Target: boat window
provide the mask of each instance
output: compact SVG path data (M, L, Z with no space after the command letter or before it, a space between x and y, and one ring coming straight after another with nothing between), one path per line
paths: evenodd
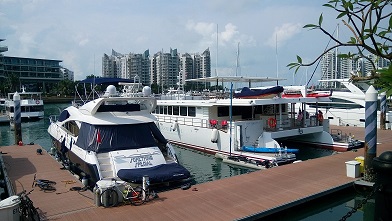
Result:
M229 116L229 107L221 106L223 107L218 107L218 117L222 117Z
M78 136L79 132L79 128L75 122L74 121L70 121L66 123L65 122L64 126L72 135L77 136Z
M187 107L181 106L180 109L180 116L187 116Z
M163 106L163 112L164 110L163 114L167 115L168 110L168 106Z
M168 106L168 115L172 115L172 106Z
M159 106L159 114L163 114L163 106Z
M179 107L177 106L173 106L173 115L179 115Z
M195 117L196 115L196 108L194 107L188 107L188 116L190 116Z

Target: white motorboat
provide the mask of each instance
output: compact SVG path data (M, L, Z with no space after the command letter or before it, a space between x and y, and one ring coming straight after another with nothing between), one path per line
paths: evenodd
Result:
M44 103L42 99L42 92L26 92L24 87L22 87L22 91L17 93L20 95L21 116L21 120L24 121L32 121L36 120L43 119L44 115ZM8 114L9 118L12 120L14 117L15 106L14 102L13 97L15 93L8 93L8 96L4 103L4 105Z
M190 177L190 172L178 163L175 151L158 129L155 123L156 119L150 112L156 107L156 99L148 95L149 88L145 88L145 96L119 97L114 85L109 85L104 96L80 105L73 105L64 109L59 117L51 116L51 121L48 131L53 141L54 146L52 150L57 157L62 160L63 164L82 178L88 179L88 186L92 187L100 180L116 180L134 183L141 183L144 175L148 175L151 184L170 184L182 182Z
M327 81L338 82L346 88L346 90L334 90L330 98L330 100L318 102L318 109L322 111L324 115L324 117L329 119L331 125L346 126L352 126L365 127L365 93L369 86L366 82L360 82L354 83L348 79L336 79L332 80L319 80L322 81ZM386 125L385 125L387 129L392 129L392 111L387 109L386 114ZM315 103L308 103L307 110L312 113L316 111L315 107ZM380 129L380 108L377 112L377 125ZM379 102L382 96L378 96Z
M288 153L284 151L286 144L297 143L307 146L313 146L341 151L346 151L360 146L343 142L339 143L335 142L329 132L329 123L328 118L319 123L316 116L302 117L298 120L298 113L293 112L296 102L304 106L309 102L315 103L329 100L329 97L308 97L282 98L278 95L272 98L254 99L246 99L230 98L229 93L219 93L213 98L210 93L208 97L198 96L194 99L175 99L184 97L178 96L171 99L162 99L157 101L157 107L153 113L158 119L157 125L166 138L175 144L189 148L217 155L224 159L231 158L237 160L243 159L265 165L283 164L295 161L296 157L294 153ZM241 81L266 82L278 80L273 78L211 77L210 78L194 79L188 81L232 82ZM280 149L279 153L261 153L245 151L245 147L263 147Z

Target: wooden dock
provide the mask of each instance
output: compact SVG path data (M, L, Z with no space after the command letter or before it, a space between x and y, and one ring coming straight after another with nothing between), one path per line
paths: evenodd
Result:
M180 189L159 193L159 198L140 206L129 205L110 208L96 207L93 202L93 194L89 191L82 192L70 191L70 187L82 187L81 182L66 170L61 170L61 165L52 158L45 150L42 155L36 155L36 149L41 148L37 145L28 145L24 146L9 146L1 147L8 174L17 193L24 189L31 190L34 174L37 174L37 178L53 180L57 182L56 186L57 191L53 193L45 193L37 188L31 193L30 197L40 212L44 220L133 220L228 220L243 219L254 220L345 188L353 184L356 179L346 177L346 161L354 160L355 157L364 155L363 149L333 155L255 172L196 185L187 190ZM384 131L378 130L378 142L377 151L378 155L388 150L392 150L392 130ZM352 127L331 127L331 129L340 129L343 133L354 134L356 139L364 140L364 128Z

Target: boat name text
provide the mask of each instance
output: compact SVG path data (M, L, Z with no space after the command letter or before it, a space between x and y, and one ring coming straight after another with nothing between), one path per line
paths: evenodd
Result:
M147 155L145 156L139 156L131 157L131 161L130 162L135 164L135 168L150 166L154 165L150 162L153 160L153 156L151 155Z

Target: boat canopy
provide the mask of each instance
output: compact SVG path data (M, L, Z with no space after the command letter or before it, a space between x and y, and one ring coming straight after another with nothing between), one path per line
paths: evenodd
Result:
M137 149L147 147L166 145L167 141L161 133L154 122L139 124L110 125L93 125L83 122L82 123L76 143L79 147L88 151L93 151L98 153L130 149Z
M130 79L116 78L88 78L78 82L81 83L99 84L113 84L117 85L121 82L126 83L132 83L135 81Z
M67 119L70 115L68 111L67 110L63 110L59 116L58 121L61 122Z

